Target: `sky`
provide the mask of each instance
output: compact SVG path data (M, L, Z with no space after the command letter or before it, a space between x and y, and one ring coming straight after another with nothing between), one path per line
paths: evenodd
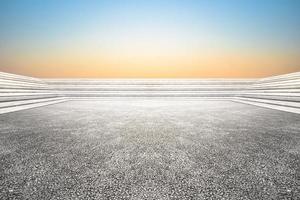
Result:
M197 78L256 78L300 71L300 0L294 0L0 0L0 71L44 78Z

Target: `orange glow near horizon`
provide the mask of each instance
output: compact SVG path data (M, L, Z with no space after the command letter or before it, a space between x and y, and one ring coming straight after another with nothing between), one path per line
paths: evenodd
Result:
M0 1L0 71L42 78L258 78L300 71L300 50L299 1L288 0L275 2L270 0L261 1L257 0L232 1L228 0L204 1L157 0L145 1L132 0L66 1L25 1Z
M297 56L278 54L273 53L272 55L264 54L249 55L240 53L222 53L218 54L210 53L186 54L176 55L156 54L129 53L111 54L103 53L102 56L90 52L86 55L82 52L76 52L72 51L68 53L54 53L50 55L52 56L39 54L38 57L29 55L20 56L15 62L8 62L10 67L14 65L19 67L6 70L7 72L43 78L257 78L288 73L299 71L300 62Z

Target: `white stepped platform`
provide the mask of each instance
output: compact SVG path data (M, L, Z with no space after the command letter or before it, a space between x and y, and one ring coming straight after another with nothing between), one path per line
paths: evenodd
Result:
M14 74L2 72L0 72L0 79L5 80L14 80L26 82L38 83L42 83L43 81L41 79L25 76Z
M56 97L64 97L60 95L55 95L51 93L52 94L44 95L40 94L32 95L23 95L19 96L21 95L13 96L3 96L1 97L0 95L0 102L16 101L23 100L29 100L40 99Z
M268 94L241 94L243 95L239 95L239 97L250 98L262 99L271 100L285 101L289 101L300 102L300 96L290 96L286 94L282 95Z
M253 83L259 79L41 79L45 82L51 85L51 84L56 85L61 85L65 86L70 85L226 85L239 84L237 85L243 84L248 85Z
M67 101L67 99L57 99L59 100L55 100L44 102L42 102L30 104L18 106L14 106L6 108L1 108L0 110L0 114L8 113L22 110L33 108L49 105L54 104L61 103Z
M99 100L103 101L118 100L153 100L157 99L178 100L232 100L238 102L280 110L297 113L299 113L300 105L300 72L259 79L40 79L0 72L0 109L6 112L35 107L37 106L48 105L52 102L58 103L68 100Z
M35 78L6 73L0 72L0 114L32 108L51 104L63 102L67 100L67 99L58 94L47 84L43 80Z
M246 100L233 99L234 102L238 102L252 105L261 107L273 109L283 111L294 113L300 114L300 108L289 107L287 106L272 104L262 102L258 102Z
M300 72L295 72L293 73L286 74L275 76L269 77L260 79L259 82L262 83L273 82L280 81L284 81L292 79L300 79Z
M48 92L46 93L43 92L39 93L23 92L19 92L21 93L0 93L0 97L7 97L16 96L14 97L19 96L28 96L43 95L53 95L54 97L55 93Z
M291 107L300 108L300 102L289 101L283 100L276 100L262 99L252 98L238 97L233 98L236 100L250 101L253 102L265 103L268 104L284 106Z
M47 102L62 100L67 100L67 98L63 97L53 97L49 98L34 99L24 100L10 101L4 102L0 102L0 109L12 107L19 106L27 105L32 104Z
M185 101L195 101L203 100L212 101L217 101L232 100L232 97L156 97L158 96L151 97L147 96L149 97L68 97L68 100L81 101L111 101L120 100L124 101L139 100L145 101L160 100L165 100L169 101L171 100L178 101L176 100Z
M241 91L239 95L234 98L235 101L263 107L275 109L289 112L298 113L300 112L300 72L293 73L277 76L265 78L259 80L253 84L248 86L245 90Z
M45 84L40 82L36 83L37 82L29 82L22 80L12 80L0 79L0 84L3 85L10 85L14 86L12 85L21 86L19 85L24 86L37 86L37 87L41 86L45 86Z
M256 80L250 79L44 79L44 81L53 87L58 92L68 97L75 98L79 97L86 98L112 98L116 97L121 98L121 97L132 98L132 97L139 98L150 98L185 97L189 98L198 97L226 97L235 95L245 87L245 85L251 84Z

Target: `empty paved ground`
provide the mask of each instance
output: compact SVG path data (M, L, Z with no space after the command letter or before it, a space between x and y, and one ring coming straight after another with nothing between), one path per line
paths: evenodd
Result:
M133 101L108 101L104 102L88 101L74 101L0 115L0 199L296 199L300 197L300 115L226 101Z

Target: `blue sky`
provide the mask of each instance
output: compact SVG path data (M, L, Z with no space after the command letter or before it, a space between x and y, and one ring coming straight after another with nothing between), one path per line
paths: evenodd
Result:
M300 1L294 0L216 0L212 1L198 0L187 0L183 1L175 0L113 0L107 1L83 0L0 0L0 7L0 70L39 76L60 76L53 72L59 67L64 69L63 76L86 76L113 77L115 71L124 71L124 77L148 76L153 77L177 77L180 73L189 78L189 73L205 76L261 76L272 74L296 71L300 71L300 61L296 58L300 57ZM231 63L234 70L241 73L234 74L229 70ZM221 60L219 64L214 61L214 57ZM170 74L165 73L167 67ZM179 72L186 69L186 73ZM187 61L192 59L193 63Z

